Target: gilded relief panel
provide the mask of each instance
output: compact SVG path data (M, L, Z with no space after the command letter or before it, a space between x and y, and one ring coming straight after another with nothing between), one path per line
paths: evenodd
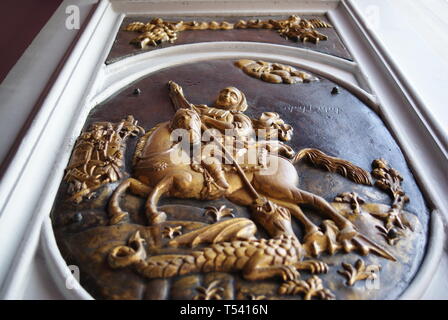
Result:
M225 59L187 64L163 69L137 81L92 110L74 148L52 212L53 224L58 244L67 263L80 266L81 284L97 299L397 299L417 272L424 254L428 225L428 210L420 190L397 144L380 118L367 106L347 90L324 78L295 66L268 61Z
M295 15L291 16L257 17L195 17L127 17L123 20L105 64L109 64L133 55L178 45L218 41L239 41L268 43L312 50L336 56L345 59L352 60L351 56L339 36L336 30L331 24L326 16Z

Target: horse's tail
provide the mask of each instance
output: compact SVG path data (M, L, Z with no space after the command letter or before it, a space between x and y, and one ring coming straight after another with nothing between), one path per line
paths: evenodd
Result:
M359 184L371 185L371 178L370 173L363 169L355 165L348 161L338 158L329 156L317 149L309 148L300 150L291 160L293 164L298 163L301 159L305 158L313 165L324 169L330 172L335 172Z

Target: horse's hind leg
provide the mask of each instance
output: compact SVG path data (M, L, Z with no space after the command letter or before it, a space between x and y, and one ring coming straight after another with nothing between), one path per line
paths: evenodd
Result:
M166 213L158 210L157 206L159 201L162 196L169 192L173 184L173 176L167 176L160 181L153 189L149 195L145 206L147 218L150 225L157 224L166 221Z
M270 197L276 199L289 203L301 205L308 205L318 210L319 213L322 213L335 222L341 231L340 236L341 238L350 238L357 234L351 222L339 213L323 198L308 192L302 190L291 184L282 184L277 183L274 188L272 185L268 188L266 183L260 183L263 181L258 181L256 188L265 193L269 194ZM303 213L293 209L292 214L296 213L298 218L302 221L311 226L303 217Z
M333 232L337 236L332 243L325 245L324 237L320 231L312 233L305 241L304 246L309 248L308 252L312 255L316 255L322 251L334 252L340 246L346 253L356 249L365 255L371 252L383 257L395 261L395 258L387 251L357 231L352 223L335 209L323 198L308 192L299 189L286 179L280 180L286 183L280 183L278 176L274 179L270 176L263 176L259 175L255 185L257 191L267 194L272 198L277 199L283 202L301 205L309 205L332 220L337 228ZM326 225L331 231L331 224ZM290 213L295 214L293 209Z
M129 189L133 193L140 196L145 197L150 193L151 189L150 187L137 180L133 178L128 178L121 183L114 191L109 202L108 206L108 210L110 217L110 224L113 225L117 224L123 220L128 214L128 212L122 210L120 206L120 200L123 194Z
M301 190L296 187L292 187L291 194L293 197L294 202L299 204L308 205L316 209L320 212L324 214L334 221L341 231L339 235L341 240L347 238L349 239L358 233L354 228L353 224L346 218L338 212L323 198L306 191Z

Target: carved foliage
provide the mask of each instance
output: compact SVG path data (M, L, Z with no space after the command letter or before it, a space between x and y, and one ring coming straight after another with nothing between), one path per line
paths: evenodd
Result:
M353 214L359 214L361 211L360 205L364 204L365 202L357 193L353 192L346 192L339 194L334 200L335 202L348 203L349 203L352 210Z
M366 266L366 265L362 259L358 259L354 265L347 263L342 263L342 267L346 270L338 270L338 273L346 277L347 280L346 284L349 286L353 286L357 281L364 280L368 279L373 280L377 278L377 273L382 267L378 265L370 265Z
M70 199L79 204L85 197L90 198L95 190L105 184L117 181L122 177L122 168L124 164L123 160L126 140L130 136L135 136L139 133L144 133L144 129L137 125L137 121L131 115L115 124L110 122L97 122L92 124L87 131L82 133L77 141L65 175L64 180L69 183L68 193L72 195Z
M235 24L227 22L218 22L214 21L208 22L204 21L200 22L195 21L187 22L180 21L176 22L167 22L160 18L156 18L147 23L139 22L133 22L126 26L124 30L142 33L137 37L130 42L140 48L144 48L148 45L156 46L164 42L168 42L172 43L178 38L178 33L187 30L220 30L243 29L269 29L276 30L281 36L291 40L297 41L318 43L321 40L328 40L326 36L316 30L318 28L332 28L332 26L319 19L314 19L306 20L294 15L284 20L271 20L266 21L258 20L241 20Z
M220 221L222 218L227 217L235 217L233 213L233 209L232 208L228 208L224 205L223 204L220 208L212 207L214 206L207 207L205 208L204 215L206 215L211 216L214 220L216 222Z
M412 230L411 226L402 213L404 206L409 200L403 189L401 184L403 180L403 178L398 171L389 166L386 160L382 159L378 159L373 161L372 165L373 169L372 174L377 180L374 185L387 192L392 197L393 201L391 208L387 213L376 214L375 216L384 222L384 226L378 228L386 239L390 245L394 245L400 238L404 234L399 229L403 230L407 227Z
M221 300L223 299L222 295L225 289L219 286L220 282L219 280L215 280L210 283L207 287L197 287L196 290L199 293L193 297L193 300Z
M303 295L304 300L310 300L314 298L325 300L331 300L335 299L334 294L329 290L324 287L321 279L317 276L313 276L306 280L296 280L288 281L282 284L278 291L279 294L284 295L296 295L300 294Z
M280 83L292 84L305 82L306 83L311 82L318 81L318 78L313 76L310 74L290 66L277 63L273 63L262 61L257 61L251 60L243 59L236 62L235 63L236 66L241 69L247 74L252 77L263 80L263 81L277 84Z

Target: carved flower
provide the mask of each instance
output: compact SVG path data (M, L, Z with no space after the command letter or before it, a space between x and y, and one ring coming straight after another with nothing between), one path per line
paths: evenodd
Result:
M345 192L340 194L333 200L336 202L345 203L349 203L354 214L358 214L361 212L360 205L365 203L364 199L361 198L357 193L353 192Z
M339 273L347 278L346 284L349 286L353 286L357 281L364 280L368 279L373 280L377 278L376 272L380 270L382 266L376 265L368 265L367 267L362 259L358 259L355 263L354 266L348 263L342 263L342 267L346 270L338 270L338 274Z
M223 287L218 286L220 282L219 280L216 280L211 282L208 286L209 287L198 287L195 289L199 292L198 293L197 295L193 297L193 300L221 300L223 299L222 295L224 291Z
M251 292L250 291L250 290L246 288L243 288L239 290L239 298L236 299L258 300L265 300L269 299L264 295L262 294L258 294Z
M402 231L394 227L388 230L385 227L381 226L376 226L376 228L380 231L379 234L384 237L388 244L393 246L397 244L405 235L406 234Z
M298 280L288 281L282 284L279 290L279 294L284 295L294 295L301 294L304 296L304 300L310 300L316 298L323 300L331 300L335 299L334 294L329 290L323 287L322 281L318 276L313 276L306 280Z
M179 226L173 227L168 226L164 228L162 232L162 235L166 238L172 239L177 236L182 235L182 226Z
M216 223L217 222L219 221L223 218L227 216L234 217L233 210L232 208L228 208L224 205L222 205L219 209L215 207L211 206L205 208L205 210L204 215L208 215L212 217Z

